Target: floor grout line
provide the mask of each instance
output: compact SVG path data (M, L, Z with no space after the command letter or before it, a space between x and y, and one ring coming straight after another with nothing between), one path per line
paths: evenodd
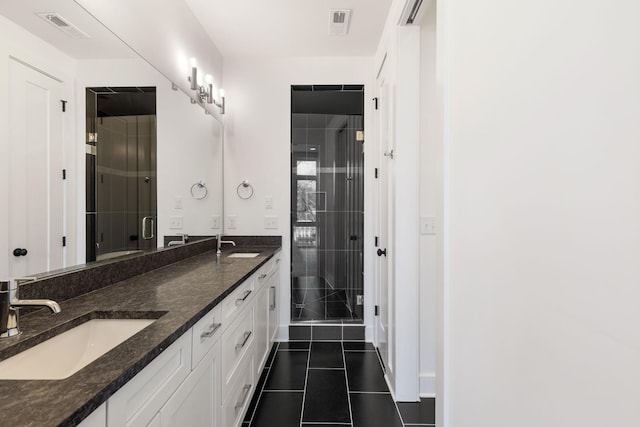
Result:
M261 401L263 392L268 380L268 378L271 372L271 366L272 366L278 351L279 343L275 343L275 353L273 358L269 364L267 369L266 365L261 374L267 371L264 382L261 389L251 415L249 419L249 427L253 421L256 411Z
M349 386L347 373L347 369L346 360L344 352L344 344L341 343L342 351L342 356L344 368L345 381L347 396L347 401L349 409L350 418L351 424L352 427L354 423L352 407L351 403Z
M305 379L301 409L300 422L300 427L304 427L302 426L304 415L304 410L306 397L306 393L308 381L309 365L310 361L311 349L311 343L310 346L309 351L307 357L307 362L305 374Z

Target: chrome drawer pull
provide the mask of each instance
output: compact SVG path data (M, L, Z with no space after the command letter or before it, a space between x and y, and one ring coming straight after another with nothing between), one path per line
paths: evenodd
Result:
M250 337L252 333L251 331L246 331L244 334L244 338L242 343L240 344L236 344L235 348L236 352L243 348L246 344Z
M273 286L269 288L269 298L270 302L269 307L269 311L274 311L276 308L276 288Z
M203 339L209 338L215 334L215 332L223 325L220 323L212 323L207 331L203 332L202 333L200 337Z
M251 293L252 291L250 290L248 290L244 292L243 297L236 299L236 305L239 305L246 300Z
M251 384L248 384L243 387L243 392L241 400L240 400L236 403L234 408L236 412L244 406L249 395L249 391L251 390L252 386Z

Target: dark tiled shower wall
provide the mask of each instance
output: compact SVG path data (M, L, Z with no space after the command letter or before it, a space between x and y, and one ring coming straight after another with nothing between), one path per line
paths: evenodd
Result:
M339 325L293 325L289 327L289 341L364 341L365 337L365 330L363 325L356 325L343 324Z

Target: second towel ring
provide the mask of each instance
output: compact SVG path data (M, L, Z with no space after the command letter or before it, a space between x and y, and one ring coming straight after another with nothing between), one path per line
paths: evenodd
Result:
M204 181L201 180L192 185L191 190L191 194L194 199L199 200L203 199L207 196L208 192L208 191L204 182Z
M244 180L238 185L237 189L237 193L240 198L244 200L250 199L254 194L254 190L250 183L249 184L248 180ZM244 195L240 193L242 188L246 190L243 190Z

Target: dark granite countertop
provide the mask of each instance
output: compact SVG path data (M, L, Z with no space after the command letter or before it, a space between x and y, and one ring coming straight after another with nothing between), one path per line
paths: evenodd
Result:
M70 377L62 380L0 380L0 426L70 426L78 424L183 334L247 278L274 255L279 247L251 247L260 251L260 255L254 258L228 258L229 251L218 257L212 250L68 300L61 303L62 312L55 315L43 310L21 317L22 335L17 338L0 342L0 359L5 359L16 352L57 334L64 325L80 323L79 318L96 317L133 318L158 318L154 323Z

